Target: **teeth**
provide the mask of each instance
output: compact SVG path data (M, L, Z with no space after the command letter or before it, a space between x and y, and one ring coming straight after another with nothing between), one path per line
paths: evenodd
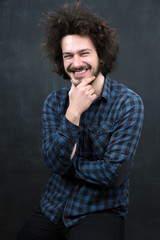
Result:
M75 74L84 74L82 73L86 72L86 70L81 71L75 72Z

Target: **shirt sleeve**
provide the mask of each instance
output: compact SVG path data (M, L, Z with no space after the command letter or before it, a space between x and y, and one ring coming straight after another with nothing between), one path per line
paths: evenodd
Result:
M112 133L106 150L103 159L97 159L96 161L92 161L79 157L75 153L73 160L75 175L76 177L93 184L104 185L110 187L117 187L121 185L129 174L132 165L132 161L136 151L141 133L143 123L144 113L144 108L142 100L139 96L135 95L134 97L129 98L123 102L122 106L119 110L118 117Z
M43 125L43 130L42 147L44 160L44 164L50 168L50 170L55 172L59 174L64 174L67 172L71 165L70 157L74 146L81 133L81 128L73 124L69 121L67 119L64 114L62 117L60 117L59 104L58 100L56 96L56 92L53 92L53 93L49 95L45 101L43 111L42 121Z

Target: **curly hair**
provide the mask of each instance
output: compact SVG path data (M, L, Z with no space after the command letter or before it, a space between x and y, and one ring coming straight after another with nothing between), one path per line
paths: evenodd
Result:
M41 26L45 33L45 39L42 44L41 47L45 49L45 53L51 62L53 66L53 71L57 72L58 74L63 76L64 79L69 79L69 78L64 69L62 53L61 45L61 41L64 36L76 34L82 36L89 36L93 42L97 52L99 59L103 60L100 64L100 70L104 76L112 70L113 64L116 59L117 55L119 51L119 46L116 41L116 33L115 29L109 27L108 22L87 8L80 6L80 0L70 4L65 3L63 7L59 10L55 11L50 11L44 15L44 17L41 22Z

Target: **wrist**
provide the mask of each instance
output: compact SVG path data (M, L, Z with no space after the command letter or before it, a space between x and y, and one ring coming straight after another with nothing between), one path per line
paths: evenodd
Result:
M73 109L69 107L68 108L65 115L68 120L74 124L78 126L79 126L80 118L81 114L77 111L76 111Z

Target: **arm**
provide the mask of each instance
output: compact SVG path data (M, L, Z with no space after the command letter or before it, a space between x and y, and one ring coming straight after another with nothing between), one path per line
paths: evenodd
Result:
M81 114L86 110L88 109L91 104L96 98L95 90L93 88L89 83L95 79L95 76L93 76L80 83L76 88L71 80L72 85L70 90L69 93L69 106L66 112L66 117L69 121L78 126L79 126ZM72 160L77 148L77 143L75 143L70 159Z
M79 126L80 117L82 112L86 110L91 104L96 97L93 88L89 84L95 77L91 77L80 84L76 87L75 87L72 82L72 86L69 92L69 106L66 112L66 115L60 118L60 114L58 108L59 103L62 99L56 96L56 92L48 97L45 102L43 110L43 137L42 144L44 160L45 165L49 167L51 171L61 174L65 174L70 168L72 164L71 160L76 150L76 144L81 133L81 129Z
M70 168L71 162L70 160L73 149L73 148L79 137L81 133L81 128L76 125L72 123L64 116L60 117L61 113L59 111L59 97L57 97L57 93L53 91L53 93L49 95L45 101L43 111L43 115L42 119L43 123L43 132L42 147L44 160L44 164L50 168L50 170L60 174L65 174L68 170Z
M115 125L111 136L103 159L98 159L95 161L91 161L84 159L80 157L75 154L73 159L75 175L76 177L88 182L95 184L108 186L109 187L115 187L120 186L128 175L130 171L132 165L132 161L135 154L139 139L142 127L143 119L143 104L140 98L136 95L131 99L127 99L125 103L123 103L119 112L118 120Z

